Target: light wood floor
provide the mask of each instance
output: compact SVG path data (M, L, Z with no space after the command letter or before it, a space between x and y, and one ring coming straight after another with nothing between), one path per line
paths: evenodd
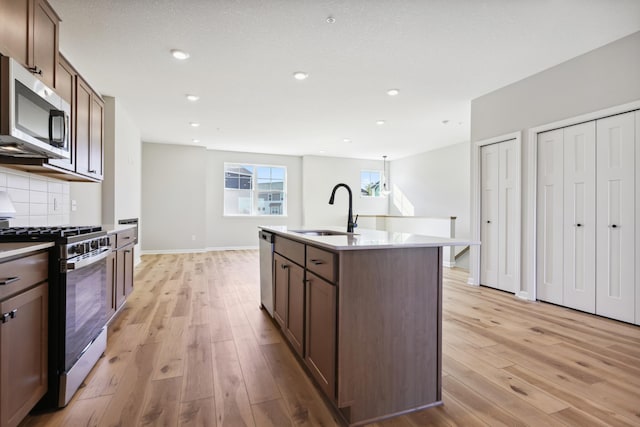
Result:
M22 426L317 426L334 426L337 422L267 316L258 307L259 296L258 251L231 251L196 254L146 256L136 271L135 290L124 309L110 326L108 349L67 408L54 413L27 417ZM467 286L465 271L445 270L443 338L443 405L376 424L380 426L478 426L519 425L542 426L640 425L640 328L542 303L525 302L501 292Z

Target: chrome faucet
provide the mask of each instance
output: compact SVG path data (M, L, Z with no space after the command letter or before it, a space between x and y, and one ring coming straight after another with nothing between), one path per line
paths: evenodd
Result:
M357 224L353 219L352 208L352 192L349 186L343 183L340 183L335 185L333 189L328 203L332 205L334 204L335 192L340 187L344 187L348 191L349 201L348 215L347 226L347 232L352 233Z

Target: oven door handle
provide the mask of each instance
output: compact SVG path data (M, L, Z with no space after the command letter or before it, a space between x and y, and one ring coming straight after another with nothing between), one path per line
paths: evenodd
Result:
M76 262L71 262L67 263L67 270L77 270L86 267L95 263L103 260L108 257L110 252L111 252L111 248L107 248L102 250L99 254L86 259L81 260Z

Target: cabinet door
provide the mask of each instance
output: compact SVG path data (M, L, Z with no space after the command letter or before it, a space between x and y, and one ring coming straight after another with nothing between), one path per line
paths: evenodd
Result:
M12 57L24 66L29 66L30 62L28 47L30 20L30 8L31 0L0 0L0 51L3 55Z
M498 145L492 145L481 147L481 245L480 249L481 253L481 284L486 286L497 287L498 285L498 213L498 197L499 193L498 182L499 152Z
M123 257L124 261L123 282L124 293L125 297L129 295L133 290L134 284L134 245L129 245L120 250L124 253Z
M75 136L75 144L76 154L75 158L76 166L76 172L85 175L89 174L90 141L91 125L91 117L90 112L92 100L91 98L92 90L79 76L76 79L76 99L74 119L76 129Z
M274 253L274 263L273 267L274 275L274 317L282 329L286 329L287 315L288 285L290 272L289 268L292 263L283 257L276 253Z
M563 129L545 132L538 135L537 156L538 163L537 216L537 281L536 286L538 299L558 304L563 304L563 258L563 152Z
M593 313L595 312L595 278L596 206L596 160L595 121L581 124L565 128L563 146L564 154L563 171L564 181L563 190L564 194L563 213L563 262L557 266L563 265L563 300L565 306Z
M58 59L58 31L59 19L49 4L44 0L34 0L33 30L33 61L32 65L39 70L41 80L48 86L54 88Z
M111 252L107 259L106 291L106 319L110 319L115 312L117 307L116 304L116 294L117 290L116 283L116 256L114 252Z
M72 111L75 111L76 73L74 69L64 57L60 54L58 63L58 67L56 75L56 92L66 101L71 105ZM69 137L70 151L70 159L49 159L49 163L58 167L71 171L75 171L75 159L76 155L75 142L75 132L73 113L69 125L70 139Z
M596 235L597 247L596 314L632 323L635 317L635 191L635 123L634 112L596 120L597 138L597 216Z
M13 312L13 317L8 317L6 323L0 323L0 426L16 426L28 413L47 391L48 299L48 285L44 283L38 286L0 303L0 310L1 314Z
M116 310L125 302L126 293L125 292L125 252L121 249L116 251L115 272L116 274L114 291L116 296L114 297Z
M287 325L285 333L294 348L299 355L303 356L304 344L304 316L305 292L304 269L297 265L292 263L289 269L289 275L287 308Z
M336 286L307 271L306 294L306 337L305 362L324 391L331 399L335 399L336 319Z
M89 175L95 178L102 179L103 177L103 156L104 122L104 104L100 98L93 92L91 99L90 119L91 127L89 147L89 166L88 171Z

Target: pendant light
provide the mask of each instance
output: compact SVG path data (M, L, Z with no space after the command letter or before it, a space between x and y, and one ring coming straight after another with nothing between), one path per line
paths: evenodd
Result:
M383 155L383 170L381 180L382 185L381 192L382 196L386 197L387 196L391 193L391 191L387 181L387 176L386 163L387 155Z

